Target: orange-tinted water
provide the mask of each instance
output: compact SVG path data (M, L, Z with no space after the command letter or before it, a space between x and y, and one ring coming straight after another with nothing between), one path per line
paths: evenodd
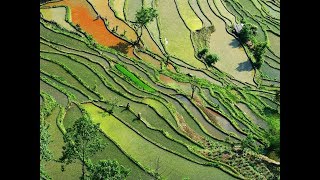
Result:
M122 52L125 53L131 57L135 57L133 53L133 48L125 41L121 39L114 35L106 29L105 25L102 19L100 18L96 20L97 15L89 4L84 0L64 0L59 2L51 3L50 3L45 6L61 5L65 5L69 7L71 11L72 22L75 24L79 24L81 28L82 29L92 36L95 40L97 42L102 45L116 49L122 51L120 50L126 49ZM127 46L124 49L123 46ZM121 48L118 47L123 47Z

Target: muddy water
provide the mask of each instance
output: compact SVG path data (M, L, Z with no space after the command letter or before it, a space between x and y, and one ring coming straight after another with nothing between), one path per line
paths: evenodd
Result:
M118 30L117 32L118 34L122 34L125 30L126 32L126 37L131 40L136 40L137 38L137 37L134 30L130 28L127 24L120 20L121 19L116 18L114 13L111 9L108 4L108 0L88 0L99 14L101 16L104 18L106 18L109 23L110 30L111 29L117 26L118 26Z
M250 118L249 119L253 121L253 123L259 126L264 129L267 129L268 127L267 123L262 119L255 114L246 104L242 103L238 103L236 104L241 110L242 111L243 111L245 115L248 115L246 116Z
M71 11L72 21L75 24L79 24L82 29L88 33L93 36L93 37L98 43L118 50L123 52L124 54L128 53L128 55L132 55L132 48L130 48L128 43L122 40L111 33L107 30L103 21L101 18L96 20L97 15L92 7L84 0L63 0L65 1L61 1L54 3L50 3L46 6L57 5L65 5L69 7Z

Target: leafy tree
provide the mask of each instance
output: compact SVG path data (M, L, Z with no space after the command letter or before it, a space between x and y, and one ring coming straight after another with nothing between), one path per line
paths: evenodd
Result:
M261 60L256 60L258 61L253 64L255 68L256 67L258 69L260 69L264 61L263 59L259 59Z
M48 131L49 125L44 122L46 121L42 121L40 124L40 160L49 161L51 160L53 156L51 151L49 149L49 145L51 141L50 139L50 135Z
M242 140L241 143L244 148L247 147L248 148L254 144L254 141L252 133L248 133L248 134L245 139Z
M90 171L90 175L89 176L91 180L100 180L104 179L113 180L120 180L124 179L129 175L130 171L129 169L126 169L116 161L110 160L101 160L96 164L92 166L91 167L89 170Z
M94 124L87 116L83 116L77 119L72 127L67 129L65 134L63 138L65 143L63 147L62 157L60 159L61 162L67 164L74 163L76 159L80 160L82 164L82 174L81 179L84 179L86 171L85 168L85 164L88 157L91 156L97 152L102 150L105 146L105 144L99 136L99 124ZM61 167L64 168L64 166Z
M158 15L156 9L150 8L144 8L142 7L136 14L136 21L134 23L136 31L138 31L140 28L140 35L138 35L138 38L135 44L139 44L140 40L141 40L142 32L143 27L147 26L145 25L153 21Z
M260 42L256 43L256 44L254 48L254 52L253 54L256 59L262 59L266 51L267 45L267 43L265 42Z
M212 66L212 64L215 64L219 59L219 57L215 54L210 54L206 56L205 59L206 63L210 66Z
M197 87L195 78L193 77L190 84L192 89L192 94L191 99L193 99L194 95L194 93Z
M280 158L280 131L275 129L270 129L269 133L268 134L268 139L270 143L270 145L267 149L269 152L274 151Z
M164 59L163 60L164 63L167 67L169 65L170 59L170 55L166 55Z
M255 65L258 69L260 68L264 61L264 55L266 51L267 45L267 43L265 42L257 42L259 43L255 43L257 44L255 45L253 54L256 60L256 64Z
M40 179L44 179L43 180L47 179L51 179L44 169L41 163L43 161L50 161L53 157L52 153L49 149L49 145L51 141L50 139L50 135L48 131L49 125L46 124L45 121L40 121Z
M202 50L198 52L197 57L198 55L198 58L202 59L204 56L208 51L208 50L209 49L206 48L202 49Z
M257 27L253 26L252 24L248 23L245 22L243 27L239 33L238 36L239 37L241 42L244 43L245 43L250 40L250 41L254 42L256 41L254 35L255 37L256 33Z

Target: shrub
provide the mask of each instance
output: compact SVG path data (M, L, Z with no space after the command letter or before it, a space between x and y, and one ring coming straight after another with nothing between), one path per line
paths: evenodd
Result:
M219 59L219 57L215 54L210 54L206 56L205 59L206 63L210 66L213 64L215 64Z
M200 59L204 57L204 55L209 51L207 50L209 49L206 48L202 49L202 50L198 52L197 56L199 57L197 58L201 58Z

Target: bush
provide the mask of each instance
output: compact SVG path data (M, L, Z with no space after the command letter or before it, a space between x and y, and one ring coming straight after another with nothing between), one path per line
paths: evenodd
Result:
M219 57L215 54L210 54L206 56L205 59L206 63L210 66L213 64L215 64L219 59Z
M197 56L199 57L197 58L201 58L200 59L204 57L204 55L209 51L207 50L209 49L206 48L202 49L202 50L198 52Z

